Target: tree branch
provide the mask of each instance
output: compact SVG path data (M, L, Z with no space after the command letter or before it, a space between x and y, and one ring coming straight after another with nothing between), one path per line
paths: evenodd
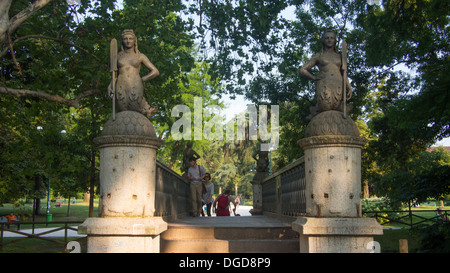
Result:
M9 33L7 32L6 34L7 36L9 47L11 54L12 57L14 62L15 63L17 68L18 68L18 71L19 75L22 75L22 73L20 65L19 65L15 56L15 55L12 42L11 41Z
M12 33L26 20L37 11L39 10L53 0L36 0L36 1L26 8L18 13L13 17L10 19L9 26L7 31L11 34Z
M97 61L101 60L96 56L92 54L87 50L66 40L60 38L56 38L47 36L39 35L27 35L18 38L12 42L11 46L13 46L17 43L23 40L28 39L42 39L51 40L64 44L75 47L77 49L82 51L96 59ZM7 53L8 49L9 48L6 48L0 53L0 57L2 57Z
M77 108L79 105L79 101L84 98L92 95L101 94L101 91L98 89L91 89L84 91L79 94L73 99L67 99L57 95L54 95L43 92L24 89L16 89L4 87L0 87L0 94L4 94L11 95L17 97L33 97L55 102L71 107Z

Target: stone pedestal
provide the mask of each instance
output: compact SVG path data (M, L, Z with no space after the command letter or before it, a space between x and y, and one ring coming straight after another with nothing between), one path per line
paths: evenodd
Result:
M308 216L329 217L361 217L361 150L367 140L359 137L336 135L327 135L325 136L315 136L303 139L301 141L305 151L306 204L307 209L306 212Z
M359 136L359 130L352 119L344 117L342 112L334 111L326 111L319 114L312 119L305 132L305 138L297 142L304 150L306 187L305 191L306 203L306 217L301 217L293 224L293 228L300 233L300 240L301 252L368 252L366 248L367 243L373 241L373 235L382 233L382 229L375 219L361 218L361 151L367 140Z
M152 124L146 117L139 113L131 111L124 111L116 114L116 120L109 119L103 129L102 135L93 141L100 149L100 183L99 218L88 218L79 228L79 234L88 234L88 252L159 252L159 234L167 229L167 224L159 217L153 217L155 210L155 185L156 163L156 151L163 142L157 138Z
M253 215L261 215L263 214L262 205L262 183L265 178L268 177L269 173L267 172L256 172L254 177L251 183L252 184L253 192L253 208L249 212Z
M87 239L88 253L160 253L160 234L167 229L167 223L160 217L148 217L144 218L126 217L109 217L107 218L88 218L83 224L79 226L78 233L88 235Z
M298 141L298 144L304 149L306 189L306 212L307 216L327 217L361 217L361 203L360 199L361 191L361 151L367 140L359 136L359 131L354 121L349 118L344 118L342 113L337 111L329 111L318 114L309 124L305 133L305 138Z
M300 253L369 253L373 251L373 235L383 235L382 227L372 218L326 218L304 217L299 217L296 221L292 223L292 229L300 233Z

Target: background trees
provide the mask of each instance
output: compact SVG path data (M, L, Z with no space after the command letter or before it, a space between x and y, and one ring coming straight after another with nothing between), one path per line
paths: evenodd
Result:
M407 172L408 166L417 160L433 160L421 154L426 148L442 138L449 137L449 78L448 3L440 0L387 0L378 5L371 5L365 0L300 0L278 1L249 0L183 1L179 0L95 1L82 0L79 5L69 1L5 1L0 4L0 122L1 156L0 167L1 201L32 192L35 187L34 177L51 178L61 192L75 184L95 189L97 152L91 141L100 133L100 127L110 115L110 101L105 91L109 83L109 42L113 37L119 40L122 29L132 28L139 38L138 47L160 69L161 75L146 85L146 99L160 110L153 118L158 134L166 143L159 153L159 159L177 171L182 150L187 142L171 140L170 129L175 119L170 116L172 107L177 104L192 105L193 96L203 97L204 105L213 104L220 105L221 94L242 95L257 105L267 104L280 105L280 147L273 153L274 169L286 165L304 153L296 143L303 135L310 106L314 105L314 84L300 77L297 70L321 47L320 36L326 28L336 29L340 45L345 38L349 46L349 76L354 92L352 102L354 109L351 115L370 142L364 151L364 180L378 186L378 195L390 194L392 187L385 187L378 176L401 171ZM237 170L232 183L242 185L247 180L252 161L247 152L254 148L250 142L199 142L194 142L194 149L201 152L207 168L218 177ZM447 167L443 166L441 180L445 178ZM391 180L401 181L395 174Z
M303 151L294 143L301 138L307 123L308 108L315 103L312 95L313 85L298 76L297 71L305 61L320 49L320 36L327 27L337 30L339 46L344 38L349 46L349 75L354 92L352 102L354 109L351 115L361 125L366 123L365 134L370 140L364 156L364 166L371 166L369 171L362 173L371 183L375 183L374 174L386 174L397 168L406 169L408 163L418 159L423 151L437 141L449 136L449 77L445 76L448 72L449 56L448 29L449 23L447 12L450 4L434 0L398 0L382 1L381 5L370 5L366 0L345 0L323 1L307 0L277 1L218 1L194 4L193 8L202 16L197 27L209 35L205 42L217 49L216 54L211 57L217 71L234 85L226 90L233 94L243 94L254 103L266 102L280 105L281 128L280 147L277 151L277 165L282 166L301 156ZM379 194L388 194L389 190L380 186ZM293 17L284 16L287 9L293 12ZM230 24L217 24L225 19ZM248 65L248 60L252 60L252 65Z

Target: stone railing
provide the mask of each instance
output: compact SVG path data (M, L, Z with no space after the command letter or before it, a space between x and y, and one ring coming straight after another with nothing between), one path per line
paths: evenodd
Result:
M306 186L305 177L305 165L304 158L302 157L263 180L262 185L262 207L264 215L280 217L295 217L306 214L306 205L305 190Z
M157 160L156 167L156 181L155 179L156 186L155 211L154 216L159 216L165 219L175 220L188 215L190 206L189 199L189 186L188 182L175 172Z

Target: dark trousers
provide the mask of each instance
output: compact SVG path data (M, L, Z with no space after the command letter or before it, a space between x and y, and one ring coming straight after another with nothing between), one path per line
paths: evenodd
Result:
M211 216L211 212L212 202L209 203L205 205L207 205L207 215L210 216ZM206 204L202 202L202 206L201 215L204 216L205 216L204 213L203 206Z

